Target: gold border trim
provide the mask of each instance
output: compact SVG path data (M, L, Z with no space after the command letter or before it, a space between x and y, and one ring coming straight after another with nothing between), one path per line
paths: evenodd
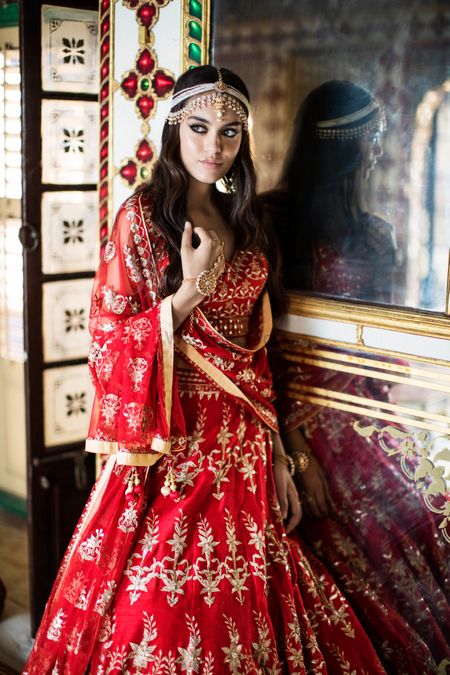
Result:
M300 394L296 394L295 399L303 402L334 409L341 410L346 412L355 413L360 416L366 416L370 418L374 418L397 423L407 427L413 427L427 430L446 435L449 433L449 428L443 428L417 420L412 420L409 418L393 415L371 408L367 408L327 399L311 396L304 396Z
M403 384L407 384L429 389L441 391L445 393L450 393L450 382L448 386L434 382L427 382L423 380L419 380L406 376L395 375L372 368L368 369L355 366L348 366L321 359L316 359L288 354L284 354L284 359L296 363L303 363L325 369L339 372L343 372L365 377Z
M116 460L117 464L131 466L151 466L157 462L163 455L170 453L171 447L171 443L160 438L156 437L152 440L151 449L156 452L150 453L149 452L141 453L129 452L124 450L120 450L119 445L116 441L104 441L93 439L87 439L85 443L85 451L93 454L114 456Z
M289 293L288 312L294 315L345 322L344 323L360 324L364 327L372 327L449 340L450 328L449 317L444 314L440 314L418 310L414 311L410 309L398 307L383 307L335 299L320 298L298 293Z
M337 348L349 351L359 352L363 351L367 353L379 355L383 357L388 357L399 358L419 363L425 363L443 367L448 369L450 365L450 361L428 357L409 354L392 350L387 350L379 348L336 340L331 340L326 338L313 336L309 334L290 332L276 328L276 332L285 339L292 342L292 350L300 352L308 348L308 345L295 345L296 341L308 342L311 345L319 344Z
M323 358L333 362L341 362L359 365L362 367L367 367L367 376L369 376L373 369L403 374L409 377L412 375L423 378L430 381L442 381L450 383L450 370L447 364L447 372L427 370L409 365L405 365L372 359L354 354L347 353L347 349L342 353L324 349L318 349L313 346L297 346L294 344L289 344L289 338L284 342L280 342L281 349L285 348L294 352L295 360L306 358ZM289 353L285 356L289 359ZM361 350L355 349L356 353Z
M222 390L233 396L242 400L247 403L259 418L273 431L278 432L277 426L270 423L265 414L263 418L261 411L257 409L243 392L219 369L204 358L192 345L187 343L180 336L175 336L175 341L176 349L184 355L213 381L220 386Z
M345 401L357 404L362 404L375 409L384 409L393 412L401 413L426 420L429 419L449 425L449 427L446 433L450 433L450 421L450 417L442 414L425 411L400 405L345 393L344 391L328 390L324 388L294 383L288 384L288 392L303 392L306 394L316 394L319 396L339 401ZM412 424L415 421L411 419Z

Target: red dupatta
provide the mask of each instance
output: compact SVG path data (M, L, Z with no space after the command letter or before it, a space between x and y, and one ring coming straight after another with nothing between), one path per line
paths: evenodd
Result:
M265 346L270 336L272 325L269 297L265 292L255 306L251 319L249 348L241 348L217 333L199 306L173 335L171 296L161 299L158 294L159 280L168 262L167 250L163 239L152 226L149 199L143 192L128 199L118 213L112 233L94 282L90 319L90 328L93 338L89 359L90 374L96 390L86 449L91 452L116 455L117 463L133 466L151 466L164 454L185 448L186 442L185 424L178 394L177 376L174 367L174 349L196 369L214 381L223 391L239 400L257 415L273 430L278 430L276 414L272 405L273 393Z

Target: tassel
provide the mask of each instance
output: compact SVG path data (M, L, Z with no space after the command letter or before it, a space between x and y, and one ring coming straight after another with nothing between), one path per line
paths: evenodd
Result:
M125 493L125 498L128 503L132 501L143 493L143 487L137 469L133 468L130 473L127 480L127 487Z
M173 495L177 493L176 479L176 475L172 466L167 472L165 478L163 486L161 489L161 495L166 496Z

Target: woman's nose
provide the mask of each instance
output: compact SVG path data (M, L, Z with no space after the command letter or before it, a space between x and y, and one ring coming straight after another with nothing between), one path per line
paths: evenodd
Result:
M373 153L374 151L374 155L377 159L381 157L383 153L383 150L382 145L380 140L377 140L377 141L374 146Z
M205 137L206 145L205 143L207 152L214 154L218 154L221 152L222 148L221 138L219 134L211 133Z

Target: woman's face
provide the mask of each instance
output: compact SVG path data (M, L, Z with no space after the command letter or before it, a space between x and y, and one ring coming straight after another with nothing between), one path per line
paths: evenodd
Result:
M193 111L191 115L180 124L180 152L183 165L192 178L202 183L213 184L225 176L231 168L240 148L242 137L242 125L236 113L226 107L222 118L218 119L214 106L210 106Z
M362 155L362 166L361 164L363 178L367 180L372 172L383 153L382 144L382 130L377 130L379 131L372 132L365 135L360 139L360 147Z

